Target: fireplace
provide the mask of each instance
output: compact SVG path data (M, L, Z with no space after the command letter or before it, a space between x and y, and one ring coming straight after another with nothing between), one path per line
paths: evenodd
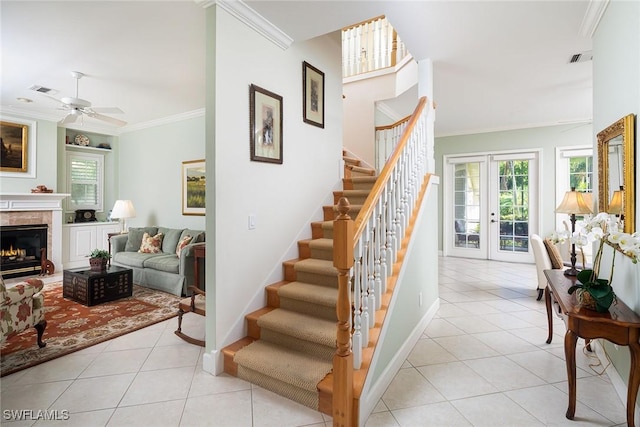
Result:
M32 275L39 273L41 269L41 260L43 249L45 257L47 248L48 224L30 224L28 225L13 225L0 227L0 271L4 279L21 276Z

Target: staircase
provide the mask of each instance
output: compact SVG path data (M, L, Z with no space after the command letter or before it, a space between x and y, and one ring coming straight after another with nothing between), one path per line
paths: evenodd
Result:
M298 242L299 258L283 262L284 280L267 286L267 306L246 316L247 336L223 349L225 373L234 375L326 414L332 416L332 361L336 348L336 305L338 293L338 275L333 263L333 223L336 213L334 206L325 206L323 210L325 220L311 223L312 238ZM343 190L334 192L334 205L342 196L347 197L351 204L350 216L354 220L376 180L375 170L362 166L358 160L348 157L343 153L345 164L345 177L343 181Z

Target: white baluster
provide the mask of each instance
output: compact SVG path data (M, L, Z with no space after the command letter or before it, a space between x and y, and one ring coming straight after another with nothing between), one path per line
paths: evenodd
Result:
M362 267L360 271L360 284L361 302L362 306L361 308L362 326L361 330L363 342L362 343L363 347L367 347L369 340L369 314L368 301L369 303L368 294L368 259L367 255L369 250L368 231L365 226L365 230L360 238L363 240L362 263Z
M376 298L376 304L375 306L376 310L381 309L382 292L382 283L383 279L381 277L381 247L383 243L383 239L381 237L382 230L381 229L381 222L382 198L380 198L377 203L374 212L374 262L374 287Z
M354 250L355 254L354 258L353 291L353 307L354 329L352 339L352 345L354 349L354 355L356 348L360 350L363 346L362 325L362 305L361 282L362 260L362 243L360 238Z
M374 258L375 248L375 244L374 233L375 233L373 221L375 220L373 216L369 218L367 227L369 238L369 244L367 256L368 261L367 264L367 293L368 301L367 305L369 313L369 328L373 328L375 324L376 297L375 286L375 262Z

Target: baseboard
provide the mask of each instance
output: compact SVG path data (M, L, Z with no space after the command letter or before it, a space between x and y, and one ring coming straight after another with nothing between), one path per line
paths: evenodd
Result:
M359 423L363 427L365 422L368 418L390 384L415 346L417 342L422 336L424 331L437 312L440 306L440 300L437 298L420 321L414 328L402 347L396 352L393 359L387 366L376 383L370 386L365 384L360 400L360 406Z
M224 362L223 351L214 350L208 353L204 353L203 358L203 370L213 375L220 375L224 370Z
M612 364L610 364L606 370L607 375L611 381L618 396L621 400L624 406L626 407L627 401L627 384ZM592 348L595 347L595 352L603 365L607 365L609 362L609 358L604 349L601 340L595 340L592 344ZM640 413L640 409L636 403L636 408L634 412L634 419L639 419Z

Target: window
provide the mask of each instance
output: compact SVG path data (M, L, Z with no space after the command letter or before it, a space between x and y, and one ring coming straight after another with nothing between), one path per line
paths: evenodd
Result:
M566 192L573 188L577 191L589 193L593 193L593 151L592 147L564 147L557 149L556 196L556 207L560 204ZM570 229L569 215L565 214L556 214L556 230ZM569 244L565 244L561 249L563 259L569 260ZM590 262L592 249L590 244L583 248L586 258L586 262ZM576 216L577 221L583 219L583 216ZM579 258L579 265L581 261Z
M71 194L68 204L68 210L87 209L93 209L97 211L103 211L103 185L104 163L104 156L100 154L90 154L71 152L67 152L67 192Z

